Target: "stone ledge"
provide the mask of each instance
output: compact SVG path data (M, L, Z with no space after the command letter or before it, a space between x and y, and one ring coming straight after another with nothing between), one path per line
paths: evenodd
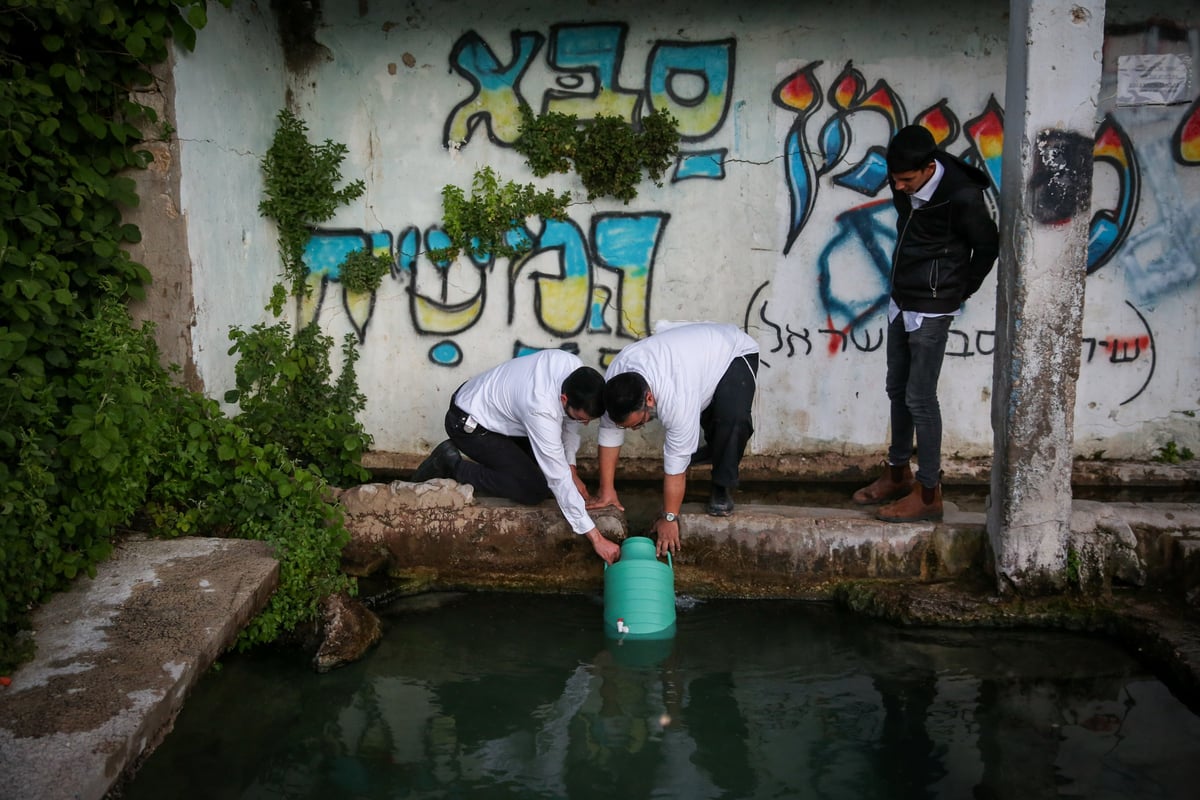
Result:
M381 571L402 578L421 573L421 587L549 591L582 591L596 583L602 565L586 538L573 532L553 500L532 507L494 498L474 498L470 489L450 480L440 479L419 484L396 481L389 484L368 484L344 491L339 498L346 510L345 521L352 538L343 552L343 570L361 578ZM596 511L591 516L603 535L618 542L627 534L624 516L615 508Z
M0 718L0 782L5 796L43 800L88 800L102 798L131 763L152 750L171 727L190 690L221 653L231 645L247 622L265 606L278 582L278 565L268 544L246 540L185 538L173 540L132 539L119 542L112 557L98 566L95 579L82 578L35 611L32 625L38 644L36 657L16 671L11 685L2 693L3 714Z
M870 510L740 505L732 518L708 517L699 504L684 505L681 525L683 548L675 561L678 590L706 596L805 597L822 594L828 581L853 577L946 579L983 564L983 514L961 512L948 502L945 522L896 525L875 520ZM573 535L553 500L531 508L492 498L473 499L456 506L451 497L463 497L454 481L430 481L420 494L413 483L398 482L361 486L342 494L352 539L343 556L344 567L350 574L364 576L383 571L396 578L411 578L422 587L546 591L594 591L603 586L598 562L587 542ZM618 542L628 534L624 515L615 509L604 509L592 515L603 534ZM435 500L433 493L446 494L445 503Z
M983 514L961 512L951 503L947 503L944 521L899 524L876 521L873 509L807 508L780 506L739 505L733 517L709 517L699 504L684 504L681 531L684 546L678 558L677 585L687 592L755 597L825 597L834 582L857 578L918 578L923 580L948 579L981 565L985 538Z

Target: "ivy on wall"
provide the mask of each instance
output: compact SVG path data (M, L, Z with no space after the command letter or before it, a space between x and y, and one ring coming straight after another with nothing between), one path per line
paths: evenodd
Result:
M663 175L678 154L678 123L667 111L648 114L636 128L620 117L602 116L583 123L576 116L551 112L536 117L527 103L522 105L520 135L514 146L537 177L575 171L591 200L610 196L627 204L637 196L639 183L648 178L660 186ZM465 251L479 258L490 256L513 258L529 250L532 243L516 234L528 217L564 220L571 194L539 191L535 185L504 181L488 166L474 172L470 198L456 185L443 186L443 229L452 244L431 250L428 256L436 262L449 262Z
M269 640L315 616L322 596L355 587L339 570L340 549L348 538L338 507L326 500L329 475L352 481L365 473L352 460L368 442L352 424L360 397L350 379L317 392L329 376L319 368L331 344L316 334L279 346L252 347L250 333L238 340L240 396L259 413L229 419L214 401L178 387L172 370L162 368L151 325L135 327L125 304L142 296L151 275L122 248L140 239L139 229L122 221L122 209L139 203L127 170L145 167L151 157L139 147L148 131L167 132L152 110L132 100L131 91L151 84L151 67L165 59L171 39L190 50L207 19L206 3L165 0L21 0L0 13L0 188L0 675L31 654L33 641L23 632L34 607L109 556L115 536L133 526L161 535L232 535L269 541L281 562L281 584L267 608L242 634L241 646ZM343 414L340 427L323 422L283 429L270 421L282 377L317 365L314 374L287 393L289 403L319 402L309 410L318 415L332 402Z
M523 155L536 176L575 171L587 191L589 200L611 196L627 204L638 195L637 185L647 177L660 187L663 175L678 154L680 137L677 121L666 111L654 112L642 118L636 127L620 117L602 115L583 123L575 116L552 111L537 117L526 103L521 106L522 122L514 149Z
M121 207L137 205L133 182L122 172L146 165L149 156L135 148L142 138L140 125L154 126L154 112L130 99L130 89L151 83L149 66L164 60L171 36L187 48L206 19L203 3L180 7L167 0L96 2L90 0L29 0L0 13L0 63L7 78L0 83L0 308L0 509L0 661L28 654L28 643L13 637L34 604L108 556L114 530L131 518L145 495L158 434L152 397L162 386L151 339L130 325L123 302L141 297L149 273L129 258L122 246L140 239L137 228L121 222Z
M511 258L528 251L533 244L526 238L513 236L528 217L537 216L547 219L564 220L570 197L569 193L556 194L548 190L540 191L533 185L504 181L489 167L483 167L474 174L470 198L456 185L443 186L443 230L451 242L448 247L431 249L429 257L436 262L450 262L464 250L479 258L490 256Z
M338 207L361 196L365 190L364 181L357 180L340 189L336 188L342 179L340 168L347 152L346 145L328 140L318 146L308 140L306 124L285 107L277 116L278 128L262 164L265 180L264 197L259 206L260 214L275 221L278 232L278 242L285 278L291 283L291 294L299 296L306 291L307 269L302 260L305 247L314 227L332 218Z

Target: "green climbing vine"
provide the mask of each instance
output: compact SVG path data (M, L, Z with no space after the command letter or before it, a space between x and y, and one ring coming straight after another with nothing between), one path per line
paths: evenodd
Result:
M171 39L189 49L207 18L204 2L176 3L169 0L29 0L7 4L0 20L0 178L0 510L0 673L31 653L32 641L22 633L36 604L106 558L117 530L132 522L154 480L163 418L159 401L170 385L148 327L134 328L124 304L142 296L150 273L129 257L123 246L140 239L138 228L122 222L122 210L139 202L127 170L145 167L151 156L140 148L144 130L162 129L154 111L133 99L132 90L152 86L151 66L166 59Z
M260 213L276 223L284 277L290 282L292 295L303 295L307 290L307 272L303 262L303 252L314 227L330 219L339 207L360 197L365 190L364 181L356 180L341 188L336 188L342 179L340 168L347 152L346 145L326 140L320 145L309 142L306 123L286 108L277 113L278 128L262 164L264 176L264 197L259 206Z
M0 212L0 569L0 676L31 655L35 642L26 634L32 610L80 575L93 574L121 532L136 529L163 536L228 535L268 541L281 561L281 583L264 612L241 634L240 647L270 640L315 616L321 597L356 587L340 570L340 550L348 538L338 506L329 500L329 480L352 482L366 475L356 460L371 440L352 420L363 404L355 386L352 351L344 351L342 373L333 382L327 358L332 343L313 329L289 339L268 327L235 335L241 416L230 418L212 400L178 386L173 369L163 368L152 325L134 325L126 303L144 295L150 272L130 258L123 246L140 240L139 229L122 221L122 210L139 202L127 171L146 167L151 157L140 146L148 135L171 135L170 127L131 94L152 84L151 67L166 59L171 39L190 50L207 18L204 3L155 0L23 0L0 15ZM304 149L293 136L290 145L330 181L308 187L313 196L335 183L342 152L337 145ZM303 203L294 195L295 218L316 223L325 208L352 195L352 186ZM286 257L294 267L302 224L288 225ZM283 419L302 407L314 416ZM303 128L289 120L289 135Z
M443 188L443 229L450 241L450 246L430 250L429 257L435 261L449 262L465 251L482 258L488 255L511 258L529 250L532 244L519 233L526 219L531 216L561 220L566 218L566 209L570 199L569 193L556 194L548 190L539 192L532 184L518 184L512 181L505 182L488 166L475 172L470 198L458 186L448 185Z
M521 105L522 123L514 149L524 156L536 176L544 177L552 173L567 173L574 169L588 193L588 200L611 196L627 204L637 196L637 187L647 176L657 185L678 154L679 133L676 120L666 111L654 112L642 118L637 129L620 117L602 115L582 124L575 116L554 112L536 116L528 105Z
M536 117L528 105L521 105L522 121L519 138L514 146L537 177L575 171L587 191L588 200L611 196L627 204L637 196L638 185L647 177L661 187L661 179L678 154L679 135L675 119L668 112L658 112L645 116L637 129L621 118L601 116L582 124L576 116L551 112ZM502 180L489 166L474 172L470 197L457 185L443 186L443 229L451 244L430 250L429 257L436 262L450 262L465 251L480 259L490 256L514 258L529 250L532 244L523 233L524 221L530 217L563 220L570 202L570 192L539 191L535 185Z

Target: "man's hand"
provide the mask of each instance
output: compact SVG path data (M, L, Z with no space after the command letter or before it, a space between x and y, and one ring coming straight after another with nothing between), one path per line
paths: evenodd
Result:
M680 533L678 520L670 522L660 516L654 521L653 528L657 543L657 555L661 556L669 552L678 553L680 549Z
M614 506L622 511L626 510L620 502L614 487L606 489L603 486L598 489L597 495L590 500L586 502L585 506L588 510L610 506Z
M615 543L605 538L595 527L586 534L592 545L595 552L609 565L613 564L620 558L620 547Z

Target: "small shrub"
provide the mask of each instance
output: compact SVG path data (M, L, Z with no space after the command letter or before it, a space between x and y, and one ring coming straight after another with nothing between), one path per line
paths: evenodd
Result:
M292 295L302 296L307 290L307 272L303 260L303 252L314 227L332 218L338 207L361 196L365 190L364 181L357 180L340 189L336 188L342 179L340 167L347 151L346 145L328 140L317 146L308 140L306 123L284 108L277 116L279 126L261 165L264 175L264 197L259 206L260 213L276 223L284 277L290 282Z
M347 291L355 293L370 293L378 290L384 276L388 275L392 266L392 260L389 255L377 254L365 249L361 249L352 252L344 259L339 268L338 280Z
M322 333L314 320L292 335L289 324L255 325L248 331L236 327L228 334L234 343L228 353L239 358L235 368L236 389L226 392L225 401L238 404L241 412L237 419L260 441L277 443L294 462L314 469L337 485L354 485L370 479L370 474L359 462L374 440L356 419L365 406L365 397L357 387L355 364L359 356L351 333L343 341L341 372L334 382L330 360L333 339Z
M679 135L676 121L667 111L654 112L642 118L637 128L619 117L601 115L590 121L580 122L577 117L556 112L535 116L527 104L521 107L522 121L519 136L514 148L523 155L536 176L543 177L552 173L567 173L573 168L587 191L589 200L605 197L620 199L627 204L638 195L637 186L647 175L657 186L678 154Z
M1151 459L1156 462L1174 464L1193 459L1195 454L1187 447L1180 448L1174 440L1167 442L1164 446L1160 447L1157 453Z
M556 195L549 190L540 192L531 184L519 185L512 181L503 182L489 166L475 172L472 185L472 196L468 199L459 187L448 185L443 188L443 228L451 243L449 247L430 250L429 257L435 261L449 262L465 250L480 259L488 256L513 258L529 250L531 245L527 238L520 234L526 219L531 216L561 220L566 218L565 210L570 199L567 193Z
M340 591L356 593L356 583L340 571L340 553L349 539L338 505L327 501L328 486L319 472L297 464L281 444L260 442L253 431L222 413L216 402L192 392L172 389L164 399L164 410L175 412L167 418L177 421L160 434L161 456L145 510L157 536L224 535L269 542L280 565L280 583L266 607L242 632L237 643L240 649L267 642L316 617L321 598Z

